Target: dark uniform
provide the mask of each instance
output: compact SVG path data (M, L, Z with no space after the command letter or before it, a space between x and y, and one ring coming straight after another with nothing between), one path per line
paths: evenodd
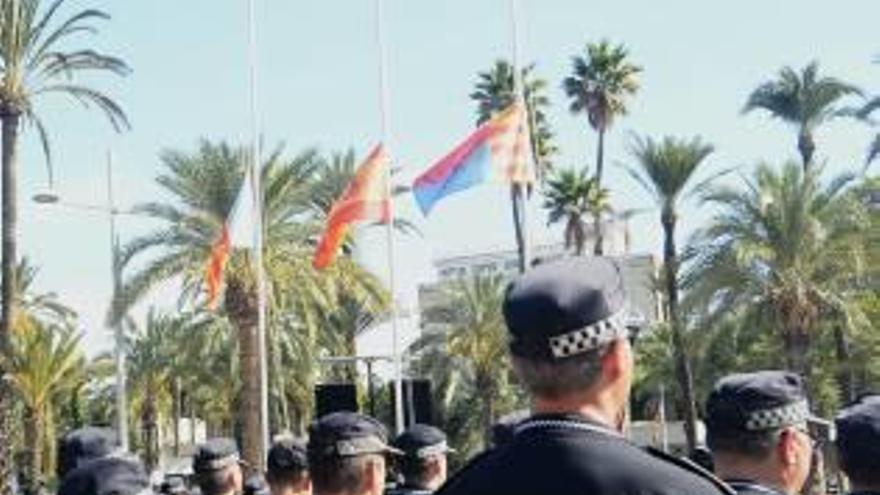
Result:
M836 443L843 470L849 478L854 489L849 495L880 495L880 395L869 395L861 398L841 411L836 419L837 439ZM873 487L875 491L868 491L865 487Z
M69 472L64 478L58 490L58 495L148 495L152 493L149 479L142 465L134 460L111 456L88 461Z
M722 484L688 464L660 459L636 446L610 427L578 414L548 414L529 417L515 427L513 437L504 445L483 455L450 479L438 493L444 495L532 495L543 494L638 495L711 495L725 492ZM629 337L625 322L625 295L619 269L613 262L604 258L574 258L538 265L513 283L505 298L504 315L511 338L510 349L512 354L532 361L556 362Z
M447 437L443 431L435 427L424 424L415 424L396 437L392 445L402 451L403 455L397 460L401 466L407 463L417 463L432 456L445 455L455 450L449 447ZM431 495L431 491L419 485L417 480L407 478L404 472L401 485L385 491L389 495Z
M817 426L824 426L827 422L813 416L810 412L802 379L794 373L771 370L730 375L718 381L710 394L706 404L706 425L709 436L720 436L731 438L747 433L780 429L789 426L813 424ZM744 479L724 479L739 495L782 495L781 491L772 487L768 487L748 478Z

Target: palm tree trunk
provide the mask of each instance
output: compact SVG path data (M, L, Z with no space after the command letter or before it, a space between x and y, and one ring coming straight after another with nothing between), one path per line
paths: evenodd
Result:
M851 359L851 354L850 343L846 335L844 327L840 324L836 324L834 328L834 334L837 360L839 369L837 377L842 399L844 403L848 403L856 399L855 382L855 376Z
M604 239L602 229L601 217L601 213L597 211L598 212L594 212L593 221L593 226L595 234L595 238L594 253L595 256L602 256L604 253Z
M17 215L16 178L17 142L20 119L20 111L5 106L0 109L0 120L2 120L2 172L2 236L2 275L0 281L2 288L2 310L0 310L0 352L7 353L9 349L9 343L14 315L14 298L16 254L16 225ZM0 380L0 495L13 495L11 481L13 473L11 445L12 445L11 431L12 425L13 393L7 380Z
M142 415L142 421L144 448L144 463L149 473L158 465L157 424L157 414L155 401L156 395L151 390L148 394L144 403L144 409Z
M802 164L804 172L808 171L812 164L813 156L816 148L814 139L811 132L807 129L801 129L798 138L798 149L802 159Z
M27 407L24 420L24 437L26 448L25 466L23 466L25 475L25 479L24 494L37 494L39 491L41 476L43 442L42 435L42 420L40 412L37 407Z
M173 435L174 453L175 456L179 456L181 444L179 431L182 414L181 388L180 377L175 377L173 384L173 399L174 403L173 407L174 415Z
M693 380L690 362L686 350L679 316L677 274L678 263L675 236L676 216L674 211L665 210L661 220L663 225L665 238L664 249L664 263L667 298L667 310L672 336L676 378L681 391L681 408L684 414L684 423L688 452L692 453L696 446L696 407L693 386Z
M605 132L606 132L604 128L600 128L598 131L598 144L597 148L596 169L596 175L597 187L601 188L602 183L602 179L604 168L604 144Z
M528 267L529 260L526 259L527 255L525 241L523 223L523 209L526 207L523 200L524 196L523 186L516 184L512 184L510 190L513 220L515 236L519 260L520 273L524 273Z
M598 190L601 190L603 172L604 170L604 149L605 129L600 127L598 131L598 137L597 156L596 161L597 165L596 172L596 186ZM594 255L598 256L602 256L604 252L604 239L601 227L601 211L595 211L593 216L594 222L595 243L594 248Z

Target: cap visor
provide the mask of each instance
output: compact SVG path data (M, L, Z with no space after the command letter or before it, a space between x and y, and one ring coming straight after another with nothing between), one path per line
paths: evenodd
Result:
M392 446L388 445L389 446L385 446L384 451L385 453L398 456L404 456L405 452Z

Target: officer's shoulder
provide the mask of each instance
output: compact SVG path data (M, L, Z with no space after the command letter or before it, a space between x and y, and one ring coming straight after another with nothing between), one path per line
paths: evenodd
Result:
M684 470L714 485L722 494L729 495L736 495L737 492L709 471L688 459L679 457L668 453L662 450L648 446L643 450L656 459Z
M477 485L486 479L490 479L486 475L485 470L488 464L497 456L499 449L492 448L482 452L473 457L462 467L458 470L437 490L436 494L441 495L470 492L471 485Z

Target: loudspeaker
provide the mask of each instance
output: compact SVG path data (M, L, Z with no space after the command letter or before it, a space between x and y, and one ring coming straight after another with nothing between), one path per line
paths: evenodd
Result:
M403 379L402 383L404 418L404 426L408 427L416 423L429 424L434 424L433 411L433 401L431 393L431 382L426 379ZM396 397L394 381L389 383L392 400ZM395 402L392 402L392 415Z
M320 417L333 412L344 411L358 412L359 408L358 405L356 388L354 384L346 383L336 383L332 384L318 384L315 388L315 401L316 417Z

